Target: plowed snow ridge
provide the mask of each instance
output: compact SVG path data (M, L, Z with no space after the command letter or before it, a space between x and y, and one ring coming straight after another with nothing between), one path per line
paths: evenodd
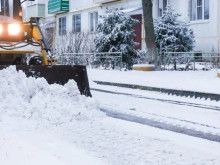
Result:
M81 95L74 80L71 80L66 84L64 86L56 84L50 85L47 82L44 78L35 78L31 77L27 78L25 74L21 71L17 72L15 67L12 66L8 68L0 71L0 84L0 101L1 99L0 113L4 112L10 115L15 116L21 116L27 118L31 118L41 122L44 121L48 122L52 124L60 124L74 120L88 120L97 117L103 116L103 113L99 111L99 106L97 102L92 98L87 98Z

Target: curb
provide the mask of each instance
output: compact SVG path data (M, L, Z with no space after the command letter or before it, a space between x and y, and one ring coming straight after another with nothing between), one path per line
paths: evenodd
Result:
M142 90L151 91L159 92L169 94L180 96L182 96L194 98L203 98L218 101L220 101L220 94L206 93L202 92L192 91L179 90L171 89L161 88L153 87L138 85L127 84L117 83L109 82L97 81L93 81L96 83L102 85L107 85L121 87L134 89L138 89Z

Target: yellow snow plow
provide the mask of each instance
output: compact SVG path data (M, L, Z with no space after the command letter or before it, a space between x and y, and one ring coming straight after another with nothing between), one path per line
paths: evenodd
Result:
M71 79L75 80L82 95L91 96L88 79L86 68L85 66L75 65L76 66L57 65L51 54L51 52L44 37L39 25L39 18L32 18L27 22L22 22L19 15L20 11L18 10L21 6L20 0L13 0L13 18L9 15L0 15L0 70L12 65L16 65L16 70L22 70L28 76L39 77L43 77L47 80L49 84L57 83L62 85L66 83Z

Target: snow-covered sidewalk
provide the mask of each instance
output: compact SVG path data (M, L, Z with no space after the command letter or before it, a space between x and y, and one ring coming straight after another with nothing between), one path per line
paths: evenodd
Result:
M88 69L89 80L92 81L98 81L109 82L129 84L137 85L141 85L145 86L162 88L182 90L202 92L209 93L220 94L220 78L217 77L217 72L216 70L210 71L154 71L150 72L138 71L128 71L108 70Z

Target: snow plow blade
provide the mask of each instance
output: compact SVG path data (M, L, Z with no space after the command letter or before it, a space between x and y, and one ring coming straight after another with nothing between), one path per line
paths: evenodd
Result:
M49 84L58 84L62 85L66 84L70 79L76 80L75 81L77 84L79 90L82 95L89 96L91 97L91 94L88 80L87 71L85 66L77 65L73 66L61 65L55 65L51 66L41 65L16 65L16 69L18 70L22 70L27 76L28 77L37 77L35 78L41 77L45 78ZM0 70L7 68L9 66L3 65L1 67L0 65Z

